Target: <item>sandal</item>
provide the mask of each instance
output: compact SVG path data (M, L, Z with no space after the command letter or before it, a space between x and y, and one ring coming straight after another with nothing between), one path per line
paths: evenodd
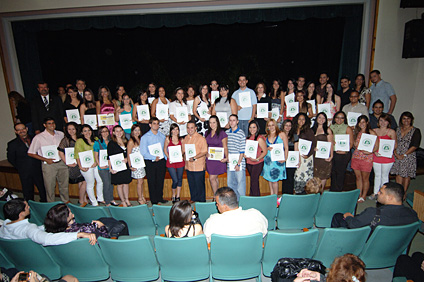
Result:
M364 198L360 197L357 202L360 203L364 202L365 201Z
M171 198L173 205L176 201L176 197L172 197L172 200Z
M132 205L130 201L128 200L126 200L127 207L132 207Z
M138 200L137 202L141 205L146 204L146 202L144 198L143 196L143 198Z

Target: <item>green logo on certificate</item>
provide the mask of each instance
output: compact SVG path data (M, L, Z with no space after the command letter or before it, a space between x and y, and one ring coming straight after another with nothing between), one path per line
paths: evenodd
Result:
M46 152L47 157L54 157L55 156L55 152L51 150L50 150Z
M116 160L115 164L116 166L120 166L122 163L122 161L118 160Z
M74 153L69 153L69 155L67 155L71 158L74 158Z
M73 114L71 116L72 121L73 120L77 119L77 115Z
M263 113L267 110L265 108L261 108L260 111L262 113Z
M141 159L138 157L137 156L134 160L134 164L135 162L136 164L141 162Z
M306 151L307 147L306 145L302 145L301 148L302 151Z
M254 147L253 146L249 146L248 151L253 152L254 151Z
M157 156L159 155L160 151L157 149L154 150L154 155Z
M291 156L289 160L289 161L293 162L297 159L295 157Z
M194 153L193 150L190 149L188 152L189 155L192 155Z
M391 146L387 144L383 146L383 151L388 152L391 150Z
M363 142L363 143L365 147L369 147L371 144L372 143L370 139L365 139Z
M281 150L279 149L275 149L275 152L274 152L276 156L280 156L281 154Z
M84 160L86 162L90 162L92 160L90 156L86 156Z

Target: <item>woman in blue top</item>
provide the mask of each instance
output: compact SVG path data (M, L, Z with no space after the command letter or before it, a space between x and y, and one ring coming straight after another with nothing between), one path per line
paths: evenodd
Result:
M280 132L277 123L274 119L268 119L266 126L266 143L268 148L268 152L264 159L264 166L261 174L269 183L270 190L270 194L278 194L278 181L286 179L286 174L285 161L288 156L288 140L287 136L284 132ZM271 161L271 152L274 148L270 145L277 144L283 143L284 155L285 160L281 161Z
M132 124L136 124L136 122L133 117L133 106L132 101L128 94L124 93L122 96L122 101L121 106L116 108L115 115L115 121L120 123L119 124L119 125L123 126L120 121L120 115L129 114L132 122ZM128 141L131 137L131 126L130 128L124 129L125 135Z
M105 126L101 126L98 130L99 138L100 139L96 140L93 146L94 155L97 163L99 164L98 166L99 174L103 182L103 192L104 200L107 206L111 205L118 206L118 205L114 200L113 193L114 187L111 181L111 177L108 164L107 157L107 146L110 140L110 134L108 128ZM105 165L101 166L102 162L99 162L100 150L106 150L105 159L104 161Z

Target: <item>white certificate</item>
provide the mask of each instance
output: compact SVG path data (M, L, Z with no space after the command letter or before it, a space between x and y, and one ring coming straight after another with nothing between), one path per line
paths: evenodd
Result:
M164 156L162 146L160 143L154 143L156 144L149 145L148 148L150 154L156 157L159 157L160 159L164 158Z
M42 152L42 156L45 158L49 159L53 159L55 162L60 161L60 159L58 153L57 146L55 145L50 145L46 146L42 146L41 148Z
M139 105L138 104L137 109L138 120L142 121L143 120L149 120L150 118L150 116L149 105Z
M66 115L69 123L70 122L76 122L77 124L81 124L80 116L79 111L78 109L72 109L70 110L66 110Z
M64 149L65 153L65 159L66 165L68 165L75 164L76 162L74 155L74 149L73 147L69 147Z
M188 122L188 110L186 106L185 105L181 107L176 107L176 114L175 118L177 119L177 122Z
M258 103L257 106L257 118L268 118L268 103Z
M298 145L299 151L301 155L308 155L310 151L312 143L312 141L307 140L303 139L299 139L299 143Z
M242 92L240 93L239 94L239 102L241 107L244 108L252 107L251 97L250 96L250 92Z
M219 161L223 159L224 157L224 148L222 147L208 147L208 152L210 156L209 156L208 160L215 160Z
M333 117L331 111L330 104L326 103L328 104L318 104L318 112L322 112L326 114L327 118L329 119Z
M359 144L358 149L359 150L363 150L369 152L373 152L374 147L377 137L376 135L366 134L367 133L362 133Z
M271 118L277 121L280 115L280 109L276 108L273 108L271 112Z
M99 166L102 167L108 166L108 159L107 150L105 149L101 149L103 150L99 150L99 157L98 155L99 161Z
M208 112L209 110L206 103L201 103L198 107L197 111L198 111L200 117L205 119L209 121L210 115Z
M269 146L272 147L271 154L271 161L284 161L285 159L284 144L282 143L278 143L280 144L273 144Z
M155 99L155 97L148 97L148 103L151 104L152 104Z
M225 127L226 124L228 124L228 117L226 112L216 112L216 114L219 120L220 124L220 125L222 128Z
M193 113L193 106L194 100L189 100L191 101L187 101L187 106L189 110L190 111L188 111L191 116Z
M192 157L195 157L196 155L196 151L195 144L185 144L185 152L186 160L188 160Z
M300 155L299 156L299 151L289 151L288 153L288 157L286 163L286 168L297 168L297 167L299 163L299 159Z
M362 115L361 113L349 112L347 114L347 118L348 126L356 126L358 117Z
M285 104L288 105L286 104L291 103L295 102L295 95L293 92L292 94L286 95L285 98Z
M169 117L168 112L169 106L167 103L166 105L162 104L157 104L156 107L156 117L160 120L168 120Z
M299 112L299 102L293 102L291 103L287 103L286 106L286 116L289 117L295 117Z
M169 146L168 149L169 157L169 161L173 163L181 162L183 161L182 154L181 145L177 145L179 146Z
M115 121L114 114L110 113L111 114L101 114L97 115L98 119L98 122L99 126L103 126L114 125L115 123Z
M311 104L312 110L314 115L315 113L316 115L316 101L314 100L307 100L307 103Z
M95 130L97 129L97 119L96 115L84 115L84 123L91 126L92 129Z
M335 137L335 151L343 151L347 152L350 151L350 135L348 134L336 134Z
M117 154L109 156L109 159L111 163L112 170L119 172L127 169L126 163L124 161L124 157L123 153L118 153L120 154Z
M380 139L379 142L379 148L378 153L383 157L392 158L395 144L395 140L387 139Z
M181 137L187 135L187 123L185 124L178 124L179 128L179 132L180 130L179 135Z
M123 129L131 129L132 125L133 125L132 118L131 114L120 114L119 116L120 124Z
M214 104L216 99L219 98L219 91L211 91L211 103Z
M239 160L240 154L229 154L229 170L231 171L235 171L236 165L237 165Z
M135 152L129 155L131 163L131 165L133 168L137 168L137 169L145 167L145 164L144 159L140 153L141 152Z
M331 147L331 142L319 141L317 141L317 150L315 153L315 157L317 158L326 159L330 157Z
M87 151L79 152L78 154L81 165L84 168L89 168L95 163L94 161L94 157L92 149Z
M246 140L245 151L245 157L249 157L255 159L256 159L257 155L258 147L258 141L252 140Z

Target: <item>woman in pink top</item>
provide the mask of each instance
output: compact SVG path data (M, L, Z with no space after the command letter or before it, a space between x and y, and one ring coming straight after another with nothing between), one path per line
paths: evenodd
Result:
M249 132L247 140L251 140L258 141L258 147L257 151L256 158L254 159L250 157L246 157L246 167L250 175L250 181L251 185L250 190L250 196L260 196L259 177L262 171L264 163L264 158L267 153L267 147L266 142L264 136L259 134L259 126L256 120L252 120L249 124Z
M106 86L100 86L99 89L98 95L100 100L96 102L96 111L97 115L102 114L114 114L115 112L116 105L114 101L112 99L111 93L108 87ZM107 127L109 130L111 135L114 125L108 125Z
M392 167L395 161L393 153L390 158L381 156L378 152L375 152L373 159L373 169L375 174L374 183L374 194L368 198L374 200L379 190L383 184L389 182L389 174ZM377 136L378 140L386 139L395 141L394 150L395 150L397 146L397 142L396 133L391 127L391 118L386 114L382 113L378 121L378 128L374 129Z

